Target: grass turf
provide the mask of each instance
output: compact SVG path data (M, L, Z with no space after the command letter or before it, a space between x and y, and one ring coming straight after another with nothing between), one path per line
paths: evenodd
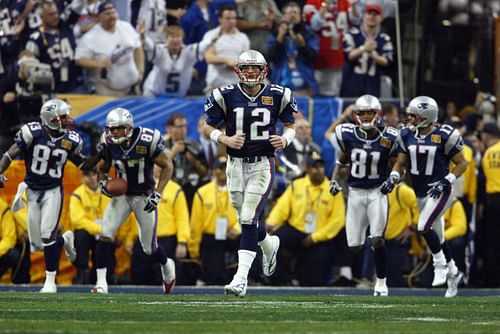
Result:
M387 332L424 333L444 332L461 333L475 333L500 332L500 297L459 297L451 299L440 297L394 297L382 298L351 296L313 295L254 295L243 298L208 295L149 295L127 294L94 295L79 293L63 293L52 295L34 293L6 292L0 294L0 333L213 333L380 333Z

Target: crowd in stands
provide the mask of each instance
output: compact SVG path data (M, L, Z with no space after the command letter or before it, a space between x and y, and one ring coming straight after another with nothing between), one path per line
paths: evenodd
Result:
M240 53L251 48L262 51L270 65L269 81L289 87L298 95L356 97L363 94L380 95L380 78L382 71L393 59L392 37L382 32L381 24L390 7L383 3L344 0L332 1L215 0L177 1L152 0L132 1L130 8L123 5L129 1L58 1L1 1L0 33L0 154L9 147L20 124L37 119L41 102L51 93L77 93L106 95L120 97L132 95L182 97L190 94L201 95L220 85L239 82L233 68ZM320 148L312 141L310 122L298 116L296 138L277 158L286 188L276 187L265 214L268 231L281 237L277 273L270 278L262 276L255 264L251 274L253 283L283 285L322 286L369 286L374 281L373 252L368 237L362 253L353 254L347 247L345 232L345 198L342 194L330 195ZM181 114L172 114L165 122L164 136L176 169L158 207L158 241L176 262L178 284L226 284L233 275L240 230L226 189L225 150L201 135L196 139L187 139L187 119ZM480 94L476 105L458 112L452 101L447 104L441 120L459 129L466 143L464 153L469 167L457 184L454 205L445 213L446 235L459 269L467 274L467 285L483 287L500 287L500 229L497 223L500 200L499 147L500 132L496 124L496 116L486 105L492 98ZM429 253L415 226L417 221L416 198L412 188L402 182L389 196L390 208L387 232L387 282L390 287L415 286L429 287L432 279ZM96 173L93 169L82 174L82 184L71 196L69 216L77 250L75 284L94 284L96 279L95 263L92 259L96 235L100 234L103 211L108 199L99 192ZM26 212L13 213L8 204L0 199L0 277L10 269L12 283L29 283L29 245L26 234ZM132 215L114 242L129 252L130 269L124 281L134 284L159 284L160 268L156 262L149 262L140 245L135 219ZM394 127L402 126L398 109L387 104L384 108L384 121ZM352 121L352 108L348 107L324 135L329 139L336 124ZM37 69L40 80L34 83L29 80L37 64L48 64L50 74ZM113 268L108 268L109 282L113 282Z

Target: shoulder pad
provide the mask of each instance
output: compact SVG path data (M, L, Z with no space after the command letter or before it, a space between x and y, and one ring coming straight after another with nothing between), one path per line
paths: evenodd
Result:
M389 126L387 127L386 127L384 132L389 135L389 136L394 138L394 139L398 137L399 133L399 132L396 128Z

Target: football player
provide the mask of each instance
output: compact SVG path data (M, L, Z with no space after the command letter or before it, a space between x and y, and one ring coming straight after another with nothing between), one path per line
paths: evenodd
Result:
M294 122L294 114L297 110L296 102L289 88L274 84L268 85L262 83L268 72L267 62L261 52L249 50L240 54L235 69L240 82L235 85L224 85L213 90L205 105L205 111L208 117L204 126L203 131L212 141L226 145L229 157L226 170L231 202L237 212L242 231L238 256L238 269L232 281L224 287L225 293L240 296L246 295L248 273L256 255L258 244L261 248L263 253L262 267L264 275L271 276L276 269L276 256L279 246L279 237L266 235L264 224L259 220L273 183L275 168L275 150L284 148L291 143L295 135ZM276 124L278 120L284 123L283 136L276 133ZM217 128L225 124L225 134Z
M418 232L422 234L428 246L432 253L434 266L434 275L432 286L439 286L447 283L448 287L445 296L454 297L457 293L457 288L463 277L462 273L458 271L449 249L445 243L443 213L448 208L452 201L451 191L454 181L468 168L462 152L463 141L458 131L449 125L442 125L436 124L438 116L438 106L435 100L426 96L420 96L411 100L407 109L408 127L402 129L398 141L398 151L397 160L390 175L381 188L381 192L385 194L391 191L401 178L403 172L408 165L420 212L418 223ZM450 160L455 164L455 168L450 173Z
M170 293L175 284L175 264L173 260L167 257L164 248L157 241L157 207L161 199L161 195L172 174L173 166L171 161L167 154L161 134L158 130L140 127L134 127L133 116L129 111L123 108L115 108L108 113L105 121L106 129L101 138L100 153L105 163L100 166L101 178L100 184L102 192L112 198L104 213L102 230L96 245L96 257L97 279L96 285L90 292L97 293L108 293L108 287L106 279L107 268L111 264L114 247L112 242L119 227L133 211L136 217L140 229L139 237L144 252L158 261L161 266L164 293ZM115 169L118 177L125 179L128 184L126 195L113 197L106 189L107 175L112 165ZM161 169L159 180L155 189L155 180L153 174L153 168L156 163Z
M22 153L25 162L26 170L25 181L19 185L17 199L26 188L28 203L28 233L32 251L39 251L43 249L46 266L46 277L44 285L40 292L47 293L53 293L57 292L55 281L61 247L63 247L69 260L74 261L76 257L76 253L74 249L74 236L72 231L67 231L61 236L57 234L63 203L63 195L62 182L65 164L69 160L82 169L92 164L81 154L82 140L78 133L70 130L74 121L70 118L70 106L62 100L52 99L43 104L40 114L41 122L32 122L25 125L18 131L15 137L15 142L2 157L0 161L0 188L4 186L5 177L1 175L9 166L12 160Z
M388 296L388 291L386 280L386 262L384 233L387 224L388 206L388 200L386 195L380 193L379 188L387 176L389 169L388 164L389 160L395 153L398 131L391 127L380 127L381 115L381 104L375 96L369 95L363 95L356 100L353 114L356 124L346 123L337 126L330 139L335 148L338 155L330 186L330 191L334 196L341 191L338 180L345 169L349 168L349 175L347 181L349 188L346 222L346 230L348 246L354 251L360 251L365 242L366 230L370 226L376 273L376 281L374 289L374 296Z

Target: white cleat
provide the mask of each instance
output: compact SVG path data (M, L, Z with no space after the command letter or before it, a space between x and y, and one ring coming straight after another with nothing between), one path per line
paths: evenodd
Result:
M173 289L175 285L176 281L176 272L175 263L172 259L168 258L166 263L165 266L165 279L163 283L163 290L165 294L169 294Z
M389 295L388 290L388 288L386 284L386 279L380 280L378 278L374 288L374 296L387 296Z
M44 284L44 285L40 291L38 292L43 293L57 293L57 286L53 284Z
M268 237L270 238L273 245L273 250L270 257L267 257L265 253L263 251L262 264L262 270L264 275L268 277L272 276L274 273L276 269L277 261L277 256L280 244L280 240L278 236L274 235Z
M447 289L445 293L445 297L447 298L451 298L456 296L458 292L458 286L462 283L464 276L464 274L460 271L459 270L455 276L448 275L447 282Z
M247 280L240 279L235 277L236 278L233 278L232 282L227 285L224 286L224 290L226 295L232 295L240 297L244 297L246 295L247 285Z
M444 265L435 264L434 267L434 276L432 284L433 287L444 285L446 283L447 279L448 272L448 268L446 264Z
M64 245L63 245L66 256L70 262L74 262L76 259L76 250L74 246L74 235L73 231L66 231L62 236L64 240Z
M97 285L90 290L91 293L98 294L108 294L108 288L106 283L106 285L100 284L101 285Z

